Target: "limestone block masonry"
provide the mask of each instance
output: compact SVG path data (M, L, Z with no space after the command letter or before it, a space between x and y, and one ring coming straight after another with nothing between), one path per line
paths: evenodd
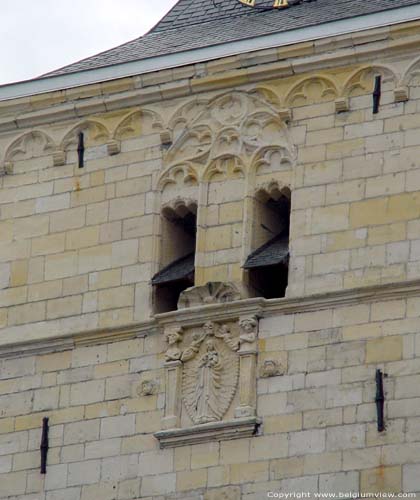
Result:
M420 58L420 22L415 22L259 52L83 87L0 102L0 500L261 500L273 493L420 493ZM291 192L289 284L284 298L264 300L250 290L245 264L258 229L254 215L259 194ZM197 206L197 235L194 287L182 295L178 310L157 314L151 279L162 266L162 210ZM42 418L49 417L49 446L46 475L39 473ZM378 432L376 370L383 372L385 432ZM379 113L372 114L372 86L377 75L383 77ZM84 168L77 168L77 137L82 131L85 141Z

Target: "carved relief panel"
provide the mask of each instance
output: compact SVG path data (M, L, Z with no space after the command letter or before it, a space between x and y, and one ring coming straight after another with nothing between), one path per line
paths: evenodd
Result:
M237 390L239 371L239 358L236 352L239 347L238 336L231 332L235 325L225 324L219 324L208 320L198 332L193 333L191 341L182 354L181 359L183 363L182 388L182 400L187 413L182 420L187 423L186 415L194 425L203 424L222 420L229 408Z
M179 446L208 440L250 436L254 434L258 423L256 416L256 347L258 324L257 318L253 316L222 322L207 321L202 325L185 328L178 326L168 326L165 331L165 337L168 347L165 357L166 379L166 390L165 413L162 423L163 430L155 434L163 447Z

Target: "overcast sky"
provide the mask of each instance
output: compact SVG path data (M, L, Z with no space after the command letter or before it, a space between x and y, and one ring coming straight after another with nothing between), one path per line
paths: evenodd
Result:
M0 0L1 13L0 32L0 84L9 83L32 78L138 37L146 32L175 4L177 0L24 0Z

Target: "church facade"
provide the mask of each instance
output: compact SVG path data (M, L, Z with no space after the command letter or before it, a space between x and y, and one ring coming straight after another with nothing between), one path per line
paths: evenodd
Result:
M315 493L336 494L335 498L359 498L369 493L417 498L420 484L420 1L324 1L279 3L278 8L234 0L212 3L181 0L149 34L128 44L31 81L0 87L0 499L21 500L258 500L268 498L312 498Z

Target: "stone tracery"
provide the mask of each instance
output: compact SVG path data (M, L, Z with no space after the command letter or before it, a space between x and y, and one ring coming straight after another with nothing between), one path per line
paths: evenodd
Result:
M217 96L206 104L200 102L200 111L194 117L187 106L183 106L184 115L173 118L172 123L173 128L181 123L183 127L182 131L173 134L174 140L165 157L165 162L170 164L187 159L203 166L201 170L206 170L213 159L225 155L236 156L245 161L260 148L271 145L280 146L292 152L291 140L288 135L287 128L279 117L279 110L260 93L250 92L234 91Z

